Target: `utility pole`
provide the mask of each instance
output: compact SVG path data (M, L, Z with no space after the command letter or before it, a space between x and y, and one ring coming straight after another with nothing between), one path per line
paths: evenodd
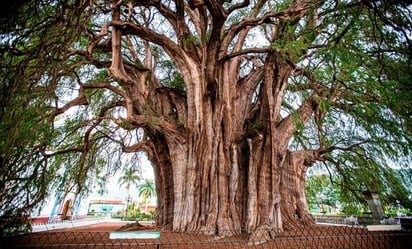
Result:
M126 206L125 217L127 217L128 211L129 202L131 201L131 198L129 193L126 199Z

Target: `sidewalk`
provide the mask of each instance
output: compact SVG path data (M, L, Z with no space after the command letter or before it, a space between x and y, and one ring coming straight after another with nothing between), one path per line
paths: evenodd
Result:
M58 229L70 228L75 227L85 226L102 223L112 222L124 222L122 221L118 219L113 219L109 217L103 217L101 218L86 219L74 220L69 220L60 222L52 223L47 223L35 225L32 226L32 232L40 232L53 230ZM127 221L123 221L126 223L127 223Z

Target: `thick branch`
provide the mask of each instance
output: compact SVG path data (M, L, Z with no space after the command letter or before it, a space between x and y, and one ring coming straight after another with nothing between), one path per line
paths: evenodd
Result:
M316 95L304 100L304 101L301 106L297 109L297 113L300 120L304 125L306 123L313 112L317 107L317 103L314 99L318 96ZM295 121L292 115L289 115L289 116L285 118L279 123L278 128L282 131L284 140L281 144L287 144L287 142L296 130Z
M114 21L110 22L110 25L119 29L122 30L123 34L126 35L132 34L137 35L143 39L149 41L158 45L164 48L169 55L176 60L181 63L185 63L185 55L183 51L171 40L167 36L159 34L154 31L153 30L138 24L135 24L130 22L126 22L118 20L119 21Z
M119 26L112 26L112 63L109 69L110 74L115 78L118 79L123 82L132 82L132 80L129 76L125 71L123 64L122 53L122 48L121 44L122 40L122 32ZM112 12L112 20L115 22L120 20L120 6L114 6L114 8Z
M267 47L269 48L251 48L240 50L224 56L225 57L221 58L219 62L223 63L231 59L242 55L251 54L265 54L271 51L271 48Z
M219 1L211 0L205 0L205 3L209 10L214 20L214 22L217 22L219 19L219 22L224 22L226 19L228 15L224 9Z
M89 44L87 48L87 55L90 60L92 60L93 50L100 41L107 35L108 31L108 23L104 23L102 27L100 33L93 38L89 43Z
M122 144L122 151L126 153L130 153L142 151L147 151L151 150L150 142L151 143L153 143L149 140L145 141L142 141L138 143L128 146Z
M250 1L249 0L245 0L242 2L240 2L233 5L229 8L226 12L229 14L233 12L238 9L240 9L246 7L250 4Z
M193 59L199 60L199 55L196 53L197 49L192 42L185 42L191 35L190 30L186 23L185 18L185 4L183 0L175 1L176 7L176 11L174 11L169 8L160 1L152 0L148 1L135 1L136 6L145 6L147 7L152 6L156 8L162 16L164 16L171 25L177 37L179 46L185 49L186 54L190 54ZM196 27L197 26L195 21L194 23Z

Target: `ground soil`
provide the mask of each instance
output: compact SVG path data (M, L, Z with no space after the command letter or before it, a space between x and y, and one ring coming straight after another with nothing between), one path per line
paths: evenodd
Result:
M126 224L122 222L115 223L111 222L79 227L69 228L37 233L9 238L8 241L2 241L2 247L9 248L102 248L213 248L221 249L238 248L281 248L285 249L294 248L351 248L373 249L386 248L401 249L412 248L411 237L412 233L398 232L368 232L365 228L320 225L285 231L277 231L263 232L264 236L251 238L245 234L228 237L216 235L212 236L188 234L175 233L163 230L150 224ZM155 231L160 232L160 239L110 239L109 234L114 231Z

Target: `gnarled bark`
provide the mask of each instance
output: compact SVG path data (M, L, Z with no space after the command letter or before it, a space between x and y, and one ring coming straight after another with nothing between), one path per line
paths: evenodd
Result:
M304 183L305 165L300 154L287 152L288 143L296 129L291 117L281 118L281 108L290 76L295 66L277 50L268 49L255 51L267 53L265 60L251 59L253 67L243 78L239 68L247 59L242 56L243 47L250 30L249 26L260 24L266 20L256 18L262 5L257 5L251 16L223 33L228 12L247 6L247 2L234 6L228 10L213 1L190 2L192 9L185 9L182 1L176 1L176 10L152 3L170 22L176 34L177 43L143 25L120 20L117 5L115 5L112 23L112 64L110 68L111 75L119 80L124 90L133 96L129 102L127 120L136 125L142 125L150 140L149 158L153 164L159 203L156 214L157 224L179 232L232 235L243 232L251 233L260 228L283 229L284 221L307 224L311 222L305 203ZM180 94L164 87L154 78L149 80L147 70L129 67L122 62L120 41L123 34L134 35L160 45L175 63L185 84L185 94ZM296 21L306 12L302 6L291 5L289 11L272 13L265 18L280 18ZM306 122L317 105L313 98L309 98L296 110L299 120ZM191 29L186 25L184 11L188 11L198 36L202 37L198 44L185 41ZM146 59L147 69L153 68L152 59ZM281 34L273 33L272 41L281 38ZM253 101L254 94L259 94L258 101ZM146 57L153 56L147 50ZM176 19L170 18L175 11ZM145 41L145 49L150 48ZM150 86L156 90L150 92Z
M314 220L311 214L310 214L306 197L305 180L305 175L307 168L311 164L310 155L304 151L298 151L290 152L288 151L283 167L281 184L282 212L283 224L288 227L296 227L314 224Z

